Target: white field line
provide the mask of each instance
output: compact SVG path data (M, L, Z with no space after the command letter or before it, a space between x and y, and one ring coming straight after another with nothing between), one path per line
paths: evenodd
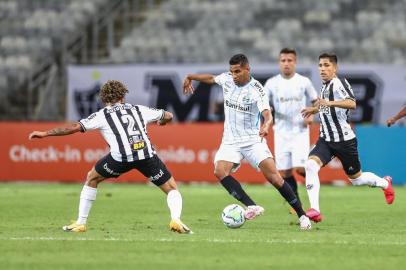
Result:
M0 237L0 240L23 241L91 241L114 242L197 242L220 243L254 243L277 244L323 244L346 245L363 245L386 246L406 246L406 242L398 242L369 241L346 241L344 240L328 242L330 241L305 240L297 240L293 239L289 240L277 239L264 239L254 240L218 239L214 238L206 239L180 238L176 239L170 238L144 239L116 238L91 238L81 237L77 238L59 237Z

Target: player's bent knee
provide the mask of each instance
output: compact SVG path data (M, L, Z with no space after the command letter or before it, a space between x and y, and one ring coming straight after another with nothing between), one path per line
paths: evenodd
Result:
M97 173L95 169L93 167L92 170L89 171L87 175L86 181L86 185L90 186L91 187L97 187L98 183L99 183L106 179L106 178Z
M225 170L221 169L215 168L214 173L215 177L219 180L221 180L227 176L228 176L228 175Z
M161 190L167 194L171 191L173 190L177 190L177 185L173 177L170 178L170 179L158 187L161 189Z
M318 172L320 169L320 165L316 161L312 159L308 159L305 164L305 169L306 173L318 173Z

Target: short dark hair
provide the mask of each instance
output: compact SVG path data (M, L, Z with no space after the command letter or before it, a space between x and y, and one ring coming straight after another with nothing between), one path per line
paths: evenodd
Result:
M323 58L327 58L331 61L330 62L337 64L338 63L338 59L336 54L332 53L323 53L319 55L319 60Z
M119 101L125 97L125 96L128 92L128 90L124 84L119 81L115 80L108 80L101 88L99 93L101 101L106 104L109 103L114 103Z
M248 64L249 64L248 58L243 54L236 54L230 58L229 63L231 65L235 65L240 64L238 65L244 66Z
M280 54L294 54L296 56L297 54L295 50L296 49L286 47L284 48L280 51Z

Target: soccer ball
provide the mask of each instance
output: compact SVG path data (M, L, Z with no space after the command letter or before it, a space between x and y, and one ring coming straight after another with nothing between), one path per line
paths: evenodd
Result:
M222 219L224 224L229 228L238 228L242 226L245 222L244 212L245 212L244 208L241 206L237 204L233 204L226 206L222 212Z

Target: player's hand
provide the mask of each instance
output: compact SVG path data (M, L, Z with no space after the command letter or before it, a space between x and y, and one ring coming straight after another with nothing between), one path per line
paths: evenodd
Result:
M186 77L183 82L183 92L185 95L192 94L193 94L195 90L192 84L192 80L187 77Z
M393 117L391 118L389 118L386 122L387 126L390 127L394 124L395 124L397 120Z
M306 127L311 124L313 123L313 115L309 115L311 116L304 117L304 119L303 123L304 127Z
M158 120L157 123L159 126L163 126L167 124L167 122L166 121Z
M302 117L305 119L318 112L318 107L306 107L302 110L301 111Z
M38 131L33 131L33 132L29 134L29 140L38 139L43 138L47 136L47 133L46 132Z
M266 137L269 133L269 131L270 125L268 124L264 124L260 129L259 136L262 138Z

